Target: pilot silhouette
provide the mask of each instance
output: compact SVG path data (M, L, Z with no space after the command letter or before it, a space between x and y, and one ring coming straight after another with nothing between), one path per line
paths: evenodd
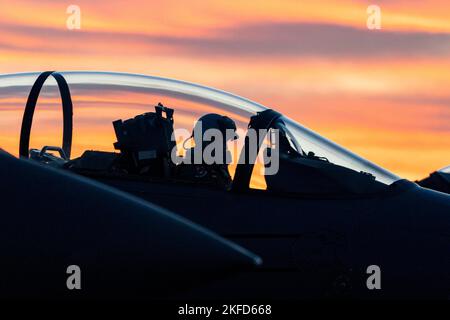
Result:
M231 155L227 147L227 142L238 138L235 122L229 117L213 113L201 116L197 121L195 125L191 136L185 142L192 137L196 146L187 149L186 155L181 164L177 166L177 174L178 178L204 184L208 184L229 190L231 187L232 180L228 168L229 161L231 160ZM213 161L205 159L209 154L213 159ZM217 140L217 134L220 134L220 139ZM209 148L210 153L206 152Z

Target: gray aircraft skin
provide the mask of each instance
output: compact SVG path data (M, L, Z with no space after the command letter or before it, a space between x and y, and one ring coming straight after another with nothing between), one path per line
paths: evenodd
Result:
M18 279L25 260L30 260L52 241L57 244L48 247L40 261L44 267L55 257L61 258L57 265L76 264L77 258L94 270L96 277L89 278L95 288L91 297L99 298L111 288L96 279L107 264L112 266L110 273L121 279L119 270L129 270L113 291L119 296L126 296L125 292L134 292L137 297L155 299L270 299L291 300L308 298L407 299L447 299L450 295L450 196L401 179L389 184L382 183L367 174L307 155L294 157L280 155L280 170L275 176L266 176L267 190L256 190L248 187L253 167L250 163L238 164L231 191L174 179L152 178L129 174L112 174L80 167L69 169L55 169L29 159L17 159L1 154L2 200L10 209L3 211L6 223L2 224L2 251L9 262L8 272ZM259 129L280 125L281 114L267 109L250 119L249 127ZM20 155L28 158L29 131L32 119L28 121L25 113L22 130ZM159 287L145 291L161 273L166 275L163 279L175 287L168 293ZM54 277L56 270L53 264L51 273L43 276L51 278L55 287L48 287L50 297L62 291ZM36 227L47 226L43 234L53 234L46 242L34 242ZM380 288L371 287L373 267L379 271ZM63 151L69 155L71 131L64 134ZM148 274L139 281L127 281L135 267L139 275ZM98 191L83 188L81 184L100 189L104 196L97 198ZM133 258L114 260L117 245L121 256ZM183 217L181 221L175 218L176 229L170 222L176 217L166 209ZM197 281L186 281L186 274L192 274ZM66 219L58 216L67 210L71 213ZM103 259L96 260L101 252L107 253ZM7 288L2 291L2 296L9 296ZM37 274L43 274L45 268L38 268ZM73 228L69 221L77 221ZM77 296L83 298L82 290ZM167 267L168 273L161 272Z

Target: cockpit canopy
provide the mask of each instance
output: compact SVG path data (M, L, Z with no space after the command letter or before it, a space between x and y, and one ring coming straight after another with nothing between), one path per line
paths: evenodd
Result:
M119 119L127 119L139 114L152 111L153 106L160 102L175 110L175 123L176 141L179 151L183 152L182 142L189 136L196 120L206 113L216 113L228 116L234 120L237 127L240 142L230 148L234 158L238 158L243 142L250 118L258 113L268 110L265 106L227 92L183 81L144 75L104 72L60 72L65 78L70 87L74 107L73 116L73 127L72 158L79 156L86 150L113 151L115 138L111 123ZM305 155L312 153L318 157L326 158L329 162L346 168L372 175L379 182L388 185L400 179L396 175L353 153L286 117L280 116L288 139L293 148L298 152ZM0 147L13 154L18 154L20 128L25 103L30 90L39 73L0 75ZM59 93L54 79L49 79L45 84L38 102L30 143L30 148L41 148L45 145L60 145L62 137L62 116ZM254 185L258 186L257 176Z

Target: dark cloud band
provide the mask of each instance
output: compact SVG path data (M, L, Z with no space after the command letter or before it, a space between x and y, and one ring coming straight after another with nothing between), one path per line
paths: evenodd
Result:
M0 42L0 48L4 49L46 51L50 51L54 53L92 53L92 46L104 43L109 46L112 53L118 53L126 51L144 53L165 53L185 55L210 56L293 57L358 58L393 57L433 57L448 56L450 52L450 33L403 32L384 30L375 30L359 29L347 26L324 24L294 23L266 23L236 26L232 28L214 30L214 36L202 37L192 37L164 36L134 33L97 32L86 30L71 32L64 29L38 28L27 26L6 25L0 23L0 29L13 34L20 34L42 41L42 45L35 43L28 48L26 43L20 46L15 46L4 41ZM136 48L133 44L140 44Z

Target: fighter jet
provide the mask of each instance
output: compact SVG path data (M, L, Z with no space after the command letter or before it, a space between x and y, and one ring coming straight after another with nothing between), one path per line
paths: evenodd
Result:
M13 275L9 289L20 276L24 263L40 256L36 273L45 279L61 272L61 265L77 264L90 275L84 282L93 288L93 296L98 297L114 287L114 294L133 292L143 298L220 299L240 299L361 298L365 299L448 298L450 291L450 195L420 187L415 183L401 178L332 142L272 109L224 91L182 81L142 75L90 72L43 72L0 76L0 94L10 97L31 88L24 107L17 160L10 156L1 156L2 202L10 210L3 210L2 251L8 262L8 273ZM221 167L212 168L206 163L183 172L170 153L180 147L173 130L181 124L192 124L206 113L217 120L217 129L231 118L243 132L239 137L243 147L235 155L239 160L230 176L230 181L219 179ZM57 80L49 85L59 89L62 98L63 120L62 146L44 144L30 149L31 128L40 91L49 76ZM88 98L97 95L114 107L105 112L88 106ZM109 150L92 149L93 145L101 145L102 130L110 131ZM67 290L59 278L52 278L49 294ZM160 274L165 274L160 283L168 280L168 293L159 286L146 291ZM138 97L151 100L164 99L154 109L133 100ZM262 153L263 164L258 166L256 158ZM112 274L120 283L107 282ZM115 92L121 101L112 100L111 92ZM76 157L72 157L72 147L78 148ZM87 116L90 109L95 120ZM186 274L193 274L191 283ZM272 173L274 161L278 168ZM83 297L82 289L77 295Z
M450 166L447 166L430 174L429 176L421 180L417 181L418 182L416 183L425 188L427 188L446 193L450 194Z

